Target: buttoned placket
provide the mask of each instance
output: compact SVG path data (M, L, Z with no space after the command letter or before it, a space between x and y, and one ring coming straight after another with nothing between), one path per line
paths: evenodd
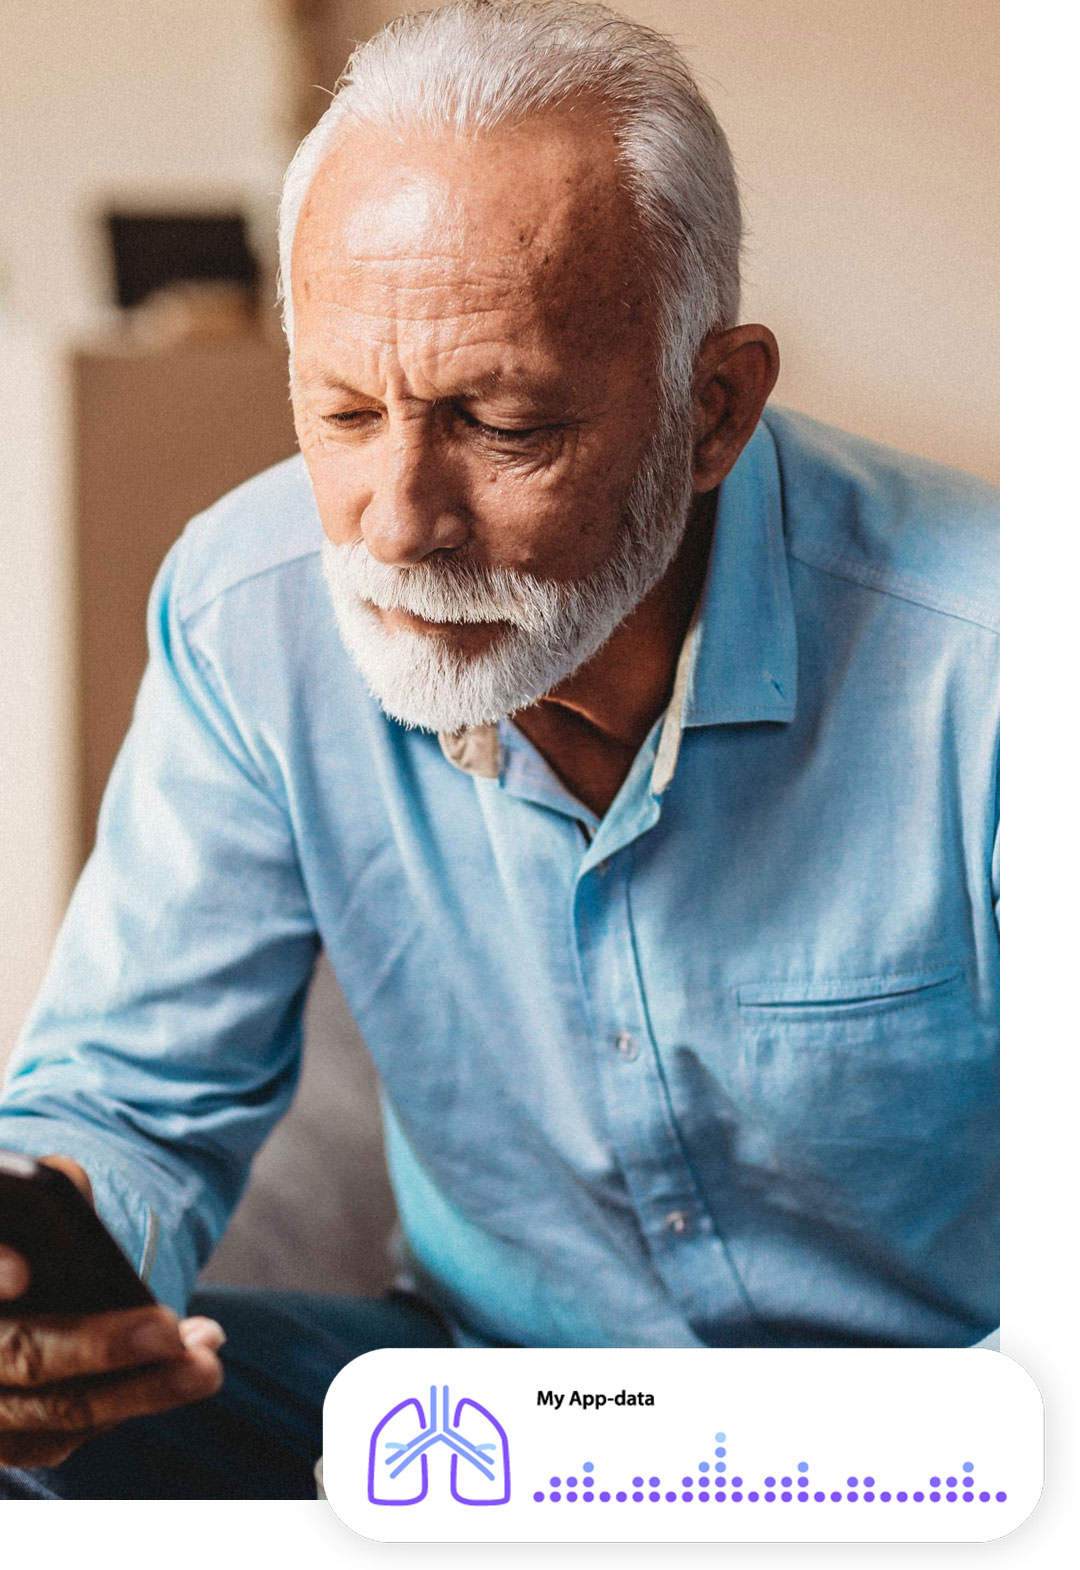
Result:
M715 1314L729 1302L736 1317L746 1311L746 1292L732 1265L686 1153L669 1095L660 1047L654 1036L641 971L637 961L631 896L635 842L658 821L661 802L646 789L654 757L638 757L641 797L622 801L626 813L605 818L584 860L575 885L571 918L580 979L598 1046L599 1069L610 1140L655 1269L691 1323Z

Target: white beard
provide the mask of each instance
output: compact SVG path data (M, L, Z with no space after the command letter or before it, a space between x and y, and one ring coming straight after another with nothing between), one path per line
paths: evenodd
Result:
M406 726L448 732L495 722L537 701L588 661L664 575L681 542L692 497L688 432L681 421L665 415L630 487L622 530L611 558L592 575L566 584L450 557L399 568L373 560L363 542L338 545L323 541L323 567L340 635L370 690L387 714ZM386 630L373 608L398 609L436 623L502 623L490 647L468 655L452 650L438 635Z

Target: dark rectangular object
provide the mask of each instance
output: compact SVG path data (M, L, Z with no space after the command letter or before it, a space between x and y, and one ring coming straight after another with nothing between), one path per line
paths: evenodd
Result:
M258 266L248 242L246 222L242 214L145 214L113 212L107 215L113 262L115 302L124 307L132 307L159 289L180 281L232 281L240 284L254 297L258 283Z
M155 1300L90 1205L65 1174L16 1152L0 1150L0 1242L20 1253L30 1266L32 1278L28 1291L16 1300L0 1300L0 1317L46 1314L84 1315L149 1305Z

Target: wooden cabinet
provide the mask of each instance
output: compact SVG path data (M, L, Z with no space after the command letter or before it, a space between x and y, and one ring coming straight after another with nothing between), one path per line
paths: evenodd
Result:
M145 615L148 594L158 565L188 519L240 482L295 450L287 381L287 352L283 340L253 334L242 337L179 344L166 349L140 350L104 343L75 351L71 366L72 485L76 622L77 808L80 860L89 852L104 785L127 727L146 658Z

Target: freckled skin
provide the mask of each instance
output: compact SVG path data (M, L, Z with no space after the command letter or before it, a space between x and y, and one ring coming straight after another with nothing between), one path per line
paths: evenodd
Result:
M375 558L402 567L444 551L562 582L593 573L608 559L622 524L629 487L654 428L657 404L655 319L639 269L639 224L615 177L615 143L599 116L580 106L475 139L392 137L360 128L350 131L316 173L300 216L291 257L295 322L293 392L297 430L326 534L335 543L363 538ZM751 433L776 373L775 343L766 328L738 328L707 340L695 395L695 504L682 551L665 578L591 662L516 720L582 799L606 806L670 690L674 664L706 563L711 493ZM499 636L498 626L435 627L383 612L388 627L408 624L468 652Z

